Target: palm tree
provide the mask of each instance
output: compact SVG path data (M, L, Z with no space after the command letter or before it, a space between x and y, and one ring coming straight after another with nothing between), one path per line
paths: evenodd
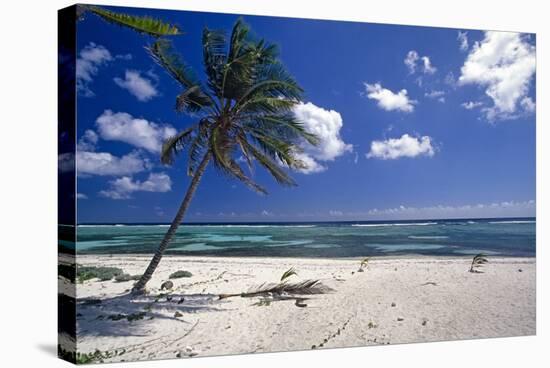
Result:
M131 29L137 32L151 36L156 37L179 35L181 34L180 29L176 26L154 18L146 16L135 16L111 11L95 5L77 4L77 19L82 19L86 13L91 13L98 16L107 22Z
M297 169L306 167L295 155L300 152L299 143L308 142L314 145L318 143L316 136L307 132L302 124L293 115L293 107L301 100L303 91L279 60L277 47L261 39L256 41L251 35L249 28L240 18L235 24L228 39L222 31L205 28L202 35L203 61L206 79L205 83L201 82L175 52L168 39L159 39L147 49L162 68L182 86L182 92L177 96L175 107L177 111L191 114L196 117L196 122L164 143L161 154L162 164L173 164L176 155L187 151L187 172L191 180L183 200L171 224L142 277L133 287L134 292L142 291L154 272L184 217L207 166L212 162L214 167L224 175L238 180L257 192L267 194L266 190L251 179L235 159L241 155L252 172L255 161L269 172L280 185L293 186L297 185L282 167Z

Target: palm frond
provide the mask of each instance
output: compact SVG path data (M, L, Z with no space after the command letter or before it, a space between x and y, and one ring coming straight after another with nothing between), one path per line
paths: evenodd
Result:
M311 133L306 130L303 123L296 119L292 113L281 113L279 114L255 115L251 115L245 118L245 125L249 127L253 127L257 129L274 132L274 131L278 132L282 136L290 140L298 138L303 138L310 144L314 146L319 145L319 139L316 135Z
M243 148L243 155L249 160L250 155L256 159L260 165L267 169L279 184L290 186L296 186L296 182L276 163L251 144L244 138L242 136L238 138L242 148Z
M140 33L147 34L154 37L178 35L181 34L180 29L175 25L153 18L146 16L136 16L112 11L96 6L82 5L85 9L100 17L110 23L129 28Z
M206 27L203 31L202 41L203 49L203 61L210 88L215 91L220 92L223 81L223 76L224 68L227 58L226 50L227 48L227 42L225 33L220 30L211 30Z
M335 290L323 284L318 280L311 279L295 283L279 282L281 283L265 283L246 292L234 294L220 294L218 299L223 299L236 296L245 297L251 297L268 294L275 294L279 295L283 294L298 295L311 295L326 294Z
M240 18L235 24L231 36L229 44L229 49L224 67L220 95L225 99L233 100L237 101L248 89L264 77L262 70L267 70L271 64L276 64L276 58L278 54L277 47L268 43L263 40L255 41L251 35L249 27Z
M261 148L265 154L281 163L289 168L300 169L304 167L304 164L296 158L296 153L300 151L299 147L293 144L279 138L274 135L268 135L268 132L256 129L250 129L248 132L252 138Z
M216 126L211 132L209 146L213 154L213 161L216 167L223 173L231 177L240 181L256 192L263 194L267 194L267 191L263 187L256 183L245 174L240 166L236 163L232 157L232 152L235 146L236 141L227 134L223 134L227 131L219 126Z
M487 263L488 263L488 260L486 255L482 253L475 255L472 260L471 266L469 271L472 272L482 272L476 269L478 268Z
M250 98L243 102L235 112L235 115L240 114L250 115L254 114L258 115L263 114L291 113L298 102L295 100L269 96L255 96L254 98Z
M240 166L232 159L227 161L226 173L245 184L247 186L254 191L261 194L268 194L267 190L258 184L256 183L245 174Z
M197 128L197 125L194 125L167 139L164 143L161 150L161 161L163 164L170 165L174 162L174 157L186 147L191 140L193 131Z
M249 148L249 144L246 139L246 135L242 133L241 133L237 135L237 140L241 149L243 157L246 163L250 173L253 173L254 171L253 159L253 155Z
M238 109L246 100L251 99L257 96L266 97L273 97L282 98L290 100L301 100L303 91L302 89L293 78L279 62L266 65L260 65L256 66L256 75L254 78L253 84L240 96L235 106Z
M297 274L296 270L292 267L291 268L284 272L281 277L280 281L282 282L286 280L288 278L294 275L298 275Z
M242 53L242 51L246 43L250 30L249 26L248 26L241 17L235 23L232 30L231 35L228 56L228 62L232 62L239 57Z
M165 71L185 88L190 88L197 85L201 84L193 72L191 68L184 63L179 55L174 50L171 42L166 39L158 39L151 45L146 48L152 57Z
M199 85L195 85L185 90L177 96L176 101L176 111L181 112L185 111L191 113L197 112L208 106L213 106L212 100L209 96L204 93Z
M205 151L209 150L208 145L210 133L209 127L210 123L207 119L202 119L199 124L198 132L193 140L190 145L189 152L188 164L187 173L189 176L193 176L201 161Z

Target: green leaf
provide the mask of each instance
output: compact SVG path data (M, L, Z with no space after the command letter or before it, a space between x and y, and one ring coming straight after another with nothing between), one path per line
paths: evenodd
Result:
M280 281L282 282L288 278L294 275L298 275L297 274L296 270L292 267L291 268L284 272L282 276L281 277Z
M184 149L189 142L192 137L192 132L196 129L197 125L195 125L186 129L182 131L176 135L167 139L164 143L161 150L161 162L168 165L172 164L175 156Z
M194 113L199 111L203 109L204 107L213 106L213 103L210 97L204 93L199 85L195 85L185 90L177 96L176 101L176 110L179 112L187 112Z
M152 57L165 71L185 88L190 88L197 85L200 85L200 83L190 67L188 66L182 61L180 56L174 50L171 42L166 39L159 39L151 45L146 48L150 53Z
M208 79L209 83L211 89L217 92L221 91L223 80L223 73L227 58L226 49L227 49L226 36L224 32L220 30L210 30L206 27L203 32L202 40L203 48L203 61Z
M296 183L281 167L259 151L258 149L249 143L244 139L240 138L241 145L247 150L242 150L246 157L248 152L265 168L266 168L279 184L290 186L296 186Z
M181 32L178 27L169 23L153 18L145 16L134 16L122 13L115 12L96 6L81 5L87 10L97 15L108 22L114 24L132 29L137 32L147 34L154 37L178 35L182 33Z

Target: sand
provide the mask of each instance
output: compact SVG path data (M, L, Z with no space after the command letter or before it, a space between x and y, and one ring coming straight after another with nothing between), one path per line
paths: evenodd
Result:
M313 349L527 335L536 333L535 258L490 258L490 263L482 267L483 273L468 273L471 257L444 258L430 257L372 258L365 272L358 272L360 259L233 258L165 256L149 285L149 295L140 297L129 296L128 292L134 281L122 282L90 280L78 285L77 348L79 352L102 351L106 362ZM276 300L261 297L217 299L219 294L244 292L265 282L277 282L284 271L293 266L299 274L290 278L290 282L316 278L335 291L327 294L310 296L296 305L296 300ZM78 264L116 266L131 274L141 274L150 258L146 256L78 256ZM193 277L172 280L175 287L165 296L159 286L176 270L192 271ZM101 299L100 304L84 305L94 299ZM139 318L128 322L128 315Z

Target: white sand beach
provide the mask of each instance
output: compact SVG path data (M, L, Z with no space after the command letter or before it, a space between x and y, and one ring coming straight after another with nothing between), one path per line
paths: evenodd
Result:
M536 333L535 277L535 258L489 258L489 262L480 269L483 273L468 273L471 257L440 258L436 257L372 258L365 272L358 272L360 259L235 258L165 256L148 287L149 295L136 297L127 294L134 281L122 282L89 280L77 286L77 351L87 354L98 349L105 353L106 362L313 349L527 335ZM295 299L279 300L262 297L235 297L218 300L218 294L243 292L267 282L278 282L283 272L293 266L298 274L289 278L289 282L316 278L334 290L327 294L302 296L308 299L297 303ZM116 266L133 275L143 273L150 256L78 256L78 264L93 266ZM190 271L194 276L172 280L173 288L168 292L160 290L160 285L168 279L169 274L178 270Z

